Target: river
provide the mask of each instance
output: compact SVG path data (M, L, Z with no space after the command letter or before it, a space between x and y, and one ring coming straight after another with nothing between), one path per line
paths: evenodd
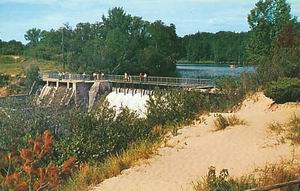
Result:
M222 64L177 64L176 66L176 70L180 77L191 78L214 78L224 76L239 76L243 73L254 73L256 70L254 66L240 66L230 67L230 65Z

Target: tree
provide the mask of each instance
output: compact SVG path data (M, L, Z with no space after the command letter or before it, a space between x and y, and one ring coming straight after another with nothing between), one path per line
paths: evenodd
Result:
M29 46L38 46L36 45L40 42L42 35L42 33L40 29L33 28L29 30L28 30L25 35L24 38L25 36L25 40L29 41Z
M7 55L21 55L23 52L24 47L22 43L18 41L12 40L11 41L5 42L0 41L0 54Z
M26 71L26 79L25 84L27 88L30 88L33 84L34 82L39 83L40 79L39 71L39 67L35 65L31 65Z
M276 39L285 26L290 23L295 23L296 19L291 15L290 11L291 9L289 4L284 0L259 0L256 4L255 8L251 10L250 14L248 16L248 22L251 30L250 34L250 38L247 49L248 57L249 61L254 64L258 64L265 60L271 53L272 48Z

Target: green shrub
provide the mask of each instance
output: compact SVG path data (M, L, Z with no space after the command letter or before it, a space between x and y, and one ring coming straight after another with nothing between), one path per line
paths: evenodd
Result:
M195 116L202 112L208 111L209 105L209 97L204 94L200 92L194 91L174 90L170 91L155 91L154 95L150 97L149 101L147 103L147 119L151 126L162 125L174 125L194 119Z
M281 103L292 102L300 101L300 79L298 78L281 78L277 81L274 81L269 83L266 88L265 93L266 96L271 98L272 99L277 103Z
M75 156L79 162L92 161L103 161L107 156L117 154L124 150L126 150L130 144L140 140L151 140L152 136L151 129L146 120L147 119L140 118L136 112L131 111L127 108L122 108L120 113L117 116L115 109L109 107L108 102L105 102L94 111L87 113L79 111L74 111L65 119L65 123L67 123L62 131L62 135L57 150L58 160L64 159L64 156L69 155Z
M39 71L40 71L39 67L35 65L31 65L26 71L26 77L25 86L28 88L30 88L33 84L35 82L39 83L41 79L40 78Z
M246 96L248 94L252 92L256 92L258 90L259 86L259 78L257 74L257 73L250 74L246 73L245 73L240 76L241 77L228 76L222 77L215 80L215 84L218 91L218 95L214 95L214 96L211 101L211 105L215 108L213 109L218 109L218 111L223 111L232 107L242 101ZM216 105L217 107L213 106Z
M0 75L0 87L6 86L8 84L9 80L9 75L1 74Z

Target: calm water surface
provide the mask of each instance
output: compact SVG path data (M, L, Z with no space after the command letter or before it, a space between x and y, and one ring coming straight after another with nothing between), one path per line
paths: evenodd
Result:
M235 68L231 68L230 65L220 64L177 64L176 67L177 72L181 77L192 78L214 78L224 76L238 76L242 74L243 73L254 73L256 69L255 68L254 66L236 66Z

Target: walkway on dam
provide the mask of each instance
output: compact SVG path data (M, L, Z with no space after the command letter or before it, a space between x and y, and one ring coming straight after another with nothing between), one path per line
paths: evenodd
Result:
M55 73L42 74L43 81L56 82L56 81L65 82L77 83L78 82L93 83L99 80L106 80L111 83L116 84L120 86L125 85L141 85L148 86L171 87L186 88L197 89L204 89L213 88L215 83L210 79L185 78L167 77L149 76L145 78L140 76L130 76L126 77L126 79L124 75L99 75L77 74L63 74L65 75Z

